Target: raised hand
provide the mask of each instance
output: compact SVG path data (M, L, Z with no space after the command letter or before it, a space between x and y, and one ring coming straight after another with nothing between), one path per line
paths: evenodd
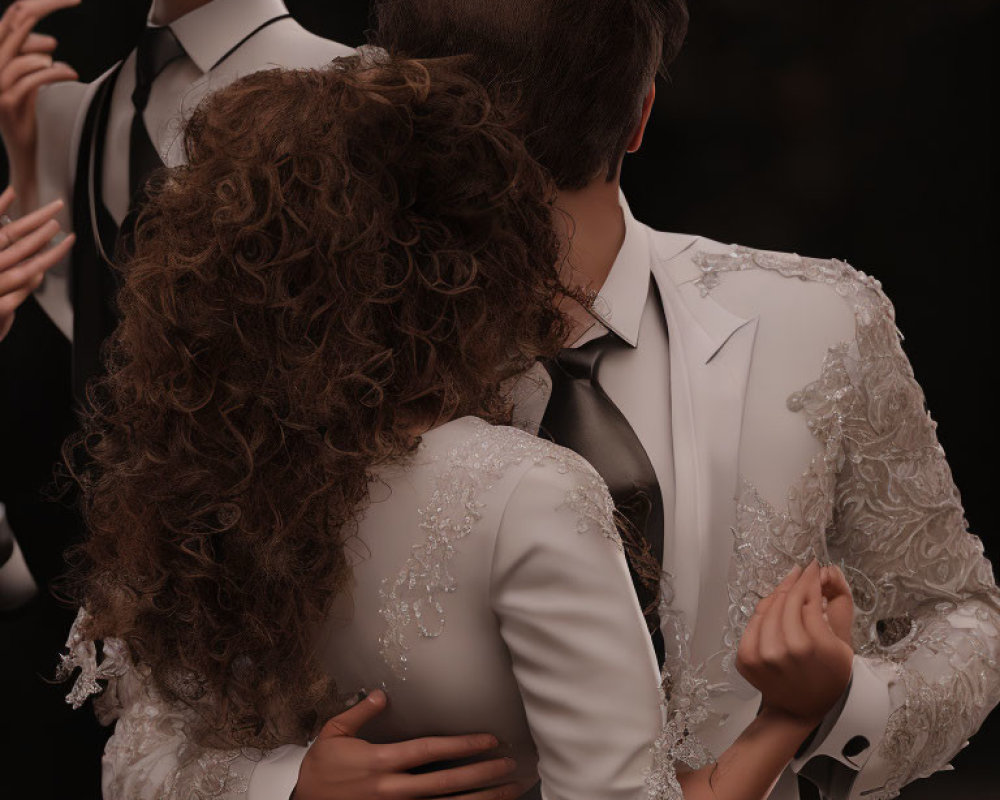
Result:
M37 128L35 110L38 89L44 85L78 78L77 73L67 64L53 61L51 54L58 44L53 37L36 33L34 29L40 20L58 10L78 5L82 0L18 0L9 6L0 19L0 132L9 156L12 178L26 202L32 200L34 187L34 162L37 143Z
M75 238L71 234L50 248L46 249L60 230L60 225L54 218L63 206L62 200L57 200L21 218L0 227L0 341L6 336L13 324L15 311L42 282L46 271L64 258L72 247ZM0 215L5 215L15 199L14 191L9 187L0 196Z
M761 600L742 637L737 652L737 670L762 693L764 707L785 713L798 719L818 723L840 698L850 682L854 654L850 644L841 639L824 616L820 566L816 560L804 569L796 567L769 596ZM844 599L838 593L837 603Z
M387 699L383 692L377 690L353 707L328 721L306 753L291 800L410 800L414 798L461 800L515 800L534 785L512 782L508 778L517 766L511 758L497 758L458 767L411 775L407 771L432 763L481 756L497 747L498 741L491 735L429 737L392 744L377 745L355 737L361 727L386 709Z

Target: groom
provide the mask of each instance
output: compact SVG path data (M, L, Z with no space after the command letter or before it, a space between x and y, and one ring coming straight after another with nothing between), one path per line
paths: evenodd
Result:
M760 698L733 670L733 652L758 599L771 591L788 568L815 556L843 563L856 599L855 662L851 688L781 776L771 796L780 800L823 796L834 800L893 797L904 784L944 768L1000 699L1000 597L979 540L967 532L958 495L896 330L892 307L876 280L841 263L722 245L700 237L656 232L633 219L618 189L622 158L639 147L655 94L653 77L675 57L687 25L685 0L509 0L381 0L377 7L379 45L412 58L471 54L473 72L519 104L530 149L555 177L573 265L582 287L598 295L586 331L522 393L517 414L525 427L581 452L596 466L669 575L672 614L661 621L671 692L671 714L691 734L673 755L693 768L723 751L755 715Z

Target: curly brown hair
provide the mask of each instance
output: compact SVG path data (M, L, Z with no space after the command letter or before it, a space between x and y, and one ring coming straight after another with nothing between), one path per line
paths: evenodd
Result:
M504 111L452 60L367 60L355 56L318 71L266 71L241 79L202 104L186 129L187 165L165 173L141 218L119 300L123 321L109 344L107 375L91 387L83 432L67 445L67 460L80 484L89 538L75 553L73 593L91 614L85 632L94 638L121 637L167 699L192 705L202 718L198 739L264 747L303 739L334 709L333 688L314 651L315 635L334 597L349 585L344 546L367 499L374 466L401 459L416 448L421 427L467 414L507 423L511 410L506 386L540 356L556 352L567 331L556 304L561 291L559 244L552 227L552 182L508 128Z

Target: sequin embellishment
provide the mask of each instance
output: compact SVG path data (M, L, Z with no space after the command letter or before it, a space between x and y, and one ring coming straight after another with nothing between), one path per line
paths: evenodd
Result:
M547 461L555 462L560 473L572 473L581 480L568 492L563 505L578 515L577 527L581 534L595 528L621 548L621 541L613 520L613 503L603 480L584 459L571 451L512 428L491 425L475 418L476 431L469 440L454 448L443 461L431 499L420 511L420 527L427 533L424 541L414 546L406 564L394 578L386 578L380 590L380 613L386 625L379 639L381 655L397 676L405 680L407 669L408 636L413 628L423 638L436 638L443 632L446 618L444 596L456 590L456 583L450 567L457 543L471 533L482 515L482 498L510 468L527 460L537 464Z
M770 592L791 566L814 557L844 564L855 601L854 651L897 674L890 688L893 710L878 750L891 766L887 784L869 796L874 800L896 797L903 785L944 767L1000 698L1000 597L979 539L968 532L959 497L923 397L901 346L893 309L879 282L844 263L736 247L724 254L698 253L693 260L703 273L696 283L704 297L718 286L724 273L764 268L788 277L825 283L849 303L855 317L855 340L830 347L817 380L787 399L788 409L803 415L809 430L823 446L800 480L789 492L785 511L770 507L749 481L743 481L737 511L728 623L724 634L725 666L732 671L737 643L759 599Z

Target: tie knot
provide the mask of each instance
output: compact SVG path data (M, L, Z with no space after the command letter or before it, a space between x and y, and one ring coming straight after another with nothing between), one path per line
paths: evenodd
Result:
M559 367L568 377L575 379L587 379L596 380L596 375L599 363L604 354L628 346L625 342L612 331L575 348L565 348L561 350L554 360L555 365ZM553 370L547 366L551 376Z
M136 108L141 111L145 109L153 82L168 64L185 54L184 49L168 25L162 27L148 27L144 30L136 51L136 75L135 88L132 95L132 100Z

